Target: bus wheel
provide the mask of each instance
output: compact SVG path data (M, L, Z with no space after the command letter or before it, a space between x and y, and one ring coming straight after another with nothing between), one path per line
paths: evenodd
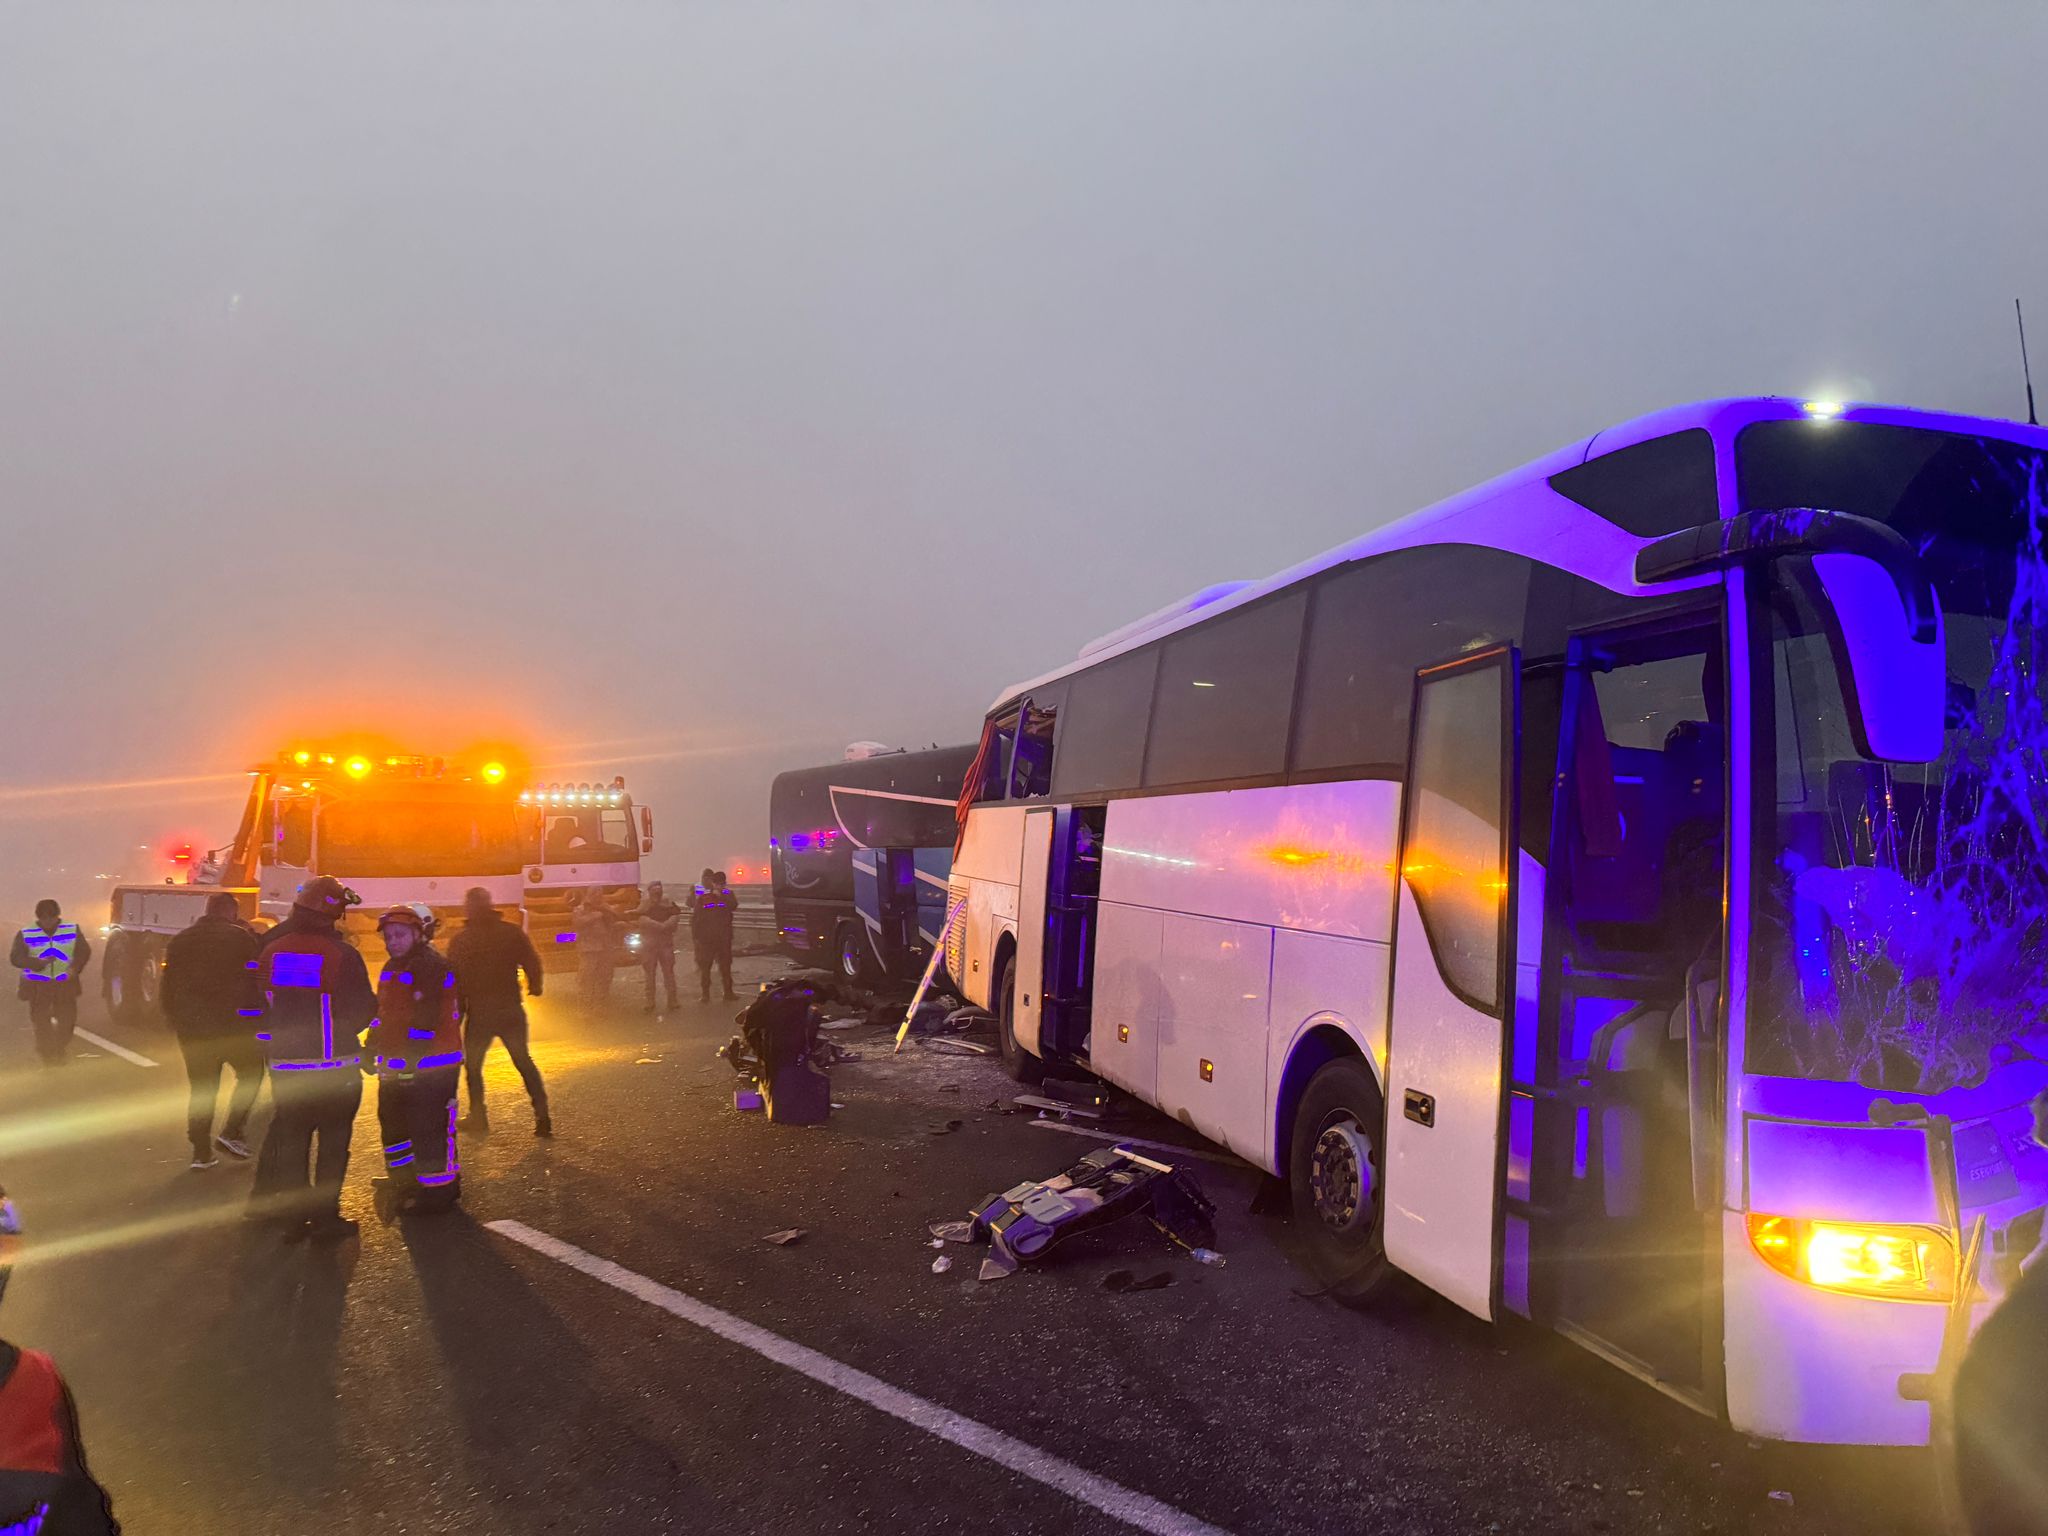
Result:
M1381 1120L1379 1091L1368 1068L1356 1057L1341 1057L1325 1064L1310 1080L1298 1105L1292 1129L1289 1169L1293 1215L1308 1267L1335 1298L1352 1304L1363 1302L1384 1283L1389 1271L1383 1244L1383 1207L1380 1197L1379 1144Z
M835 946L839 971L844 979L853 983L865 985L874 979L875 967L871 959L871 948L862 925L857 923L840 923L837 929Z
M1002 1063L1007 1073L1016 1081L1034 1086L1044 1080L1044 1065L1041 1059L1024 1050L1016 1038L1014 1028L1015 994L1015 963L1006 958L999 977L997 993L998 1001L997 1025Z

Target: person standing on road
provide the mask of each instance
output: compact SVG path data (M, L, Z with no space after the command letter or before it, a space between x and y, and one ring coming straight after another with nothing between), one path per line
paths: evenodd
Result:
M640 938L645 987L645 1012L656 1012L657 974L665 985L666 1005L671 1010L677 1007L675 972L675 954L678 930L683 908L667 897L662 882L656 881L648 885L644 902L635 919Z
M76 1409L67 1385L49 1356L0 1340L0 1533L22 1532L30 1536L120 1536L108 1496L87 1469ZM15 1207L0 1188L0 1297L4 1295L23 1229Z
M165 951L160 988L160 1003L181 1048L189 1083L188 1130L194 1171L216 1166L215 1147L240 1161L251 1157L244 1134L264 1079L265 1063L256 1038L256 1020L262 1016L261 992L256 973L261 942L239 917L236 896L224 891L209 896L203 917L171 939ZM217 1136L214 1124L222 1073L231 1067L235 1077L226 1118Z
M22 973L18 994L27 1004L38 1054L47 1066L68 1065L70 1043L75 1029L82 976L93 950L76 925L64 922L58 902L46 898L35 905L36 923L19 931L13 942L9 962Z
M338 920L359 898L331 876L315 876L299 888L292 913L263 938L257 973L264 995L264 1016L257 1037L266 1051L274 1110L259 1156L250 1216L279 1222L287 1242L307 1236L332 1241L354 1233L358 1224L340 1215L339 1202L355 1117L361 1106L363 1065L360 1038L375 1016L375 997L362 956L338 933Z
M720 970L725 1000L736 1000L732 977L732 954L736 898L726 883L724 872L705 869L702 882L693 896L691 922L694 955L699 975L702 1002L711 1002L711 977L714 966Z
M538 999L544 990L541 961L525 930L503 919L483 887L467 892L464 927L451 942L448 958L456 979L458 1004L463 1019L464 1063L470 1113L459 1125L480 1135L489 1133L483 1081L483 1064L493 1040L502 1040L525 1086L535 1114L535 1136L548 1139L553 1133L546 1088L529 1050L529 1029L519 985L523 971L527 994Z
M584 893L577 915L577 951L579 963L579 1002L587 1010L598 1010L608 1001L612 984L618 933L618 918L605 901L601 888L593 887Z
M447 961L431 945L436 921L430 907L395 906L380 916L379 925L388 956L379 979L377 1015L366 1042L374 1060L378 1083L378 1112L387 1176L374 1185L377 1213L387 1224L403 1211L433 1212L451 1209L461 1194L456 1149L456 1100L463 1059L455 976Z

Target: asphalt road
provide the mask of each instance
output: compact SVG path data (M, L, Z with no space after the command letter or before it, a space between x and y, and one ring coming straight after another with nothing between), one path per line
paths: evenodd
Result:
M730 1071L710 1053L732 1031L731 1005L689 1006L658 1021L637 1012L637 982L622 1007L592 1019L551 998L536 1007L536 1051L551 1086L558 1138L538 1143L509 1063L495 1057L489 1083L495 1135L464 1144L465 1210L385 1229L368 1211L375 1119L361 1115L346 1204L363 1234L335 1248L281 1245L240 1223L247 1168L187 1171L180 1070L168 1038L111 1031L89 1003L85 1027L163 1064L143 1068L83 1042L71 1067L43 1070L30 1056L25 1019L0 1029L0 1174L22 1207L33 1241L0 1315L7 1337L53 1351L72 1379L92 1460L130 1533L832 1531L1843 1532L1927 1531L1924 1459L1905 1453L1824 1453L1752 1446L1553 1338L1522 1328L1491 1329L1412 1288L1365 1315L1321 1300L1287 1262L1285 1220L1251 1212L1259 1181L1243 1168L1202 1162L1197 1174L1218 1205L1223 1266L1198 1265L1139 1220L1069 1241L1046 1269L982 1284L975 1248L931 1249L925 1226L1023 1178L1050 1175L1096 1144L1003 1111L1013 1089L990 1063L916 1049L888 1059L877 1031L840 1032L865 1058L837 1069L829 1126L782 1128L733 1110ZM1172 1277L1164 1289L1114 1293L1101 1282L1115 1270ZM1153 1116L1118 1128L1174 1141L1185 1134ZM783 1248L762 1239L790 1227L806 1234Z

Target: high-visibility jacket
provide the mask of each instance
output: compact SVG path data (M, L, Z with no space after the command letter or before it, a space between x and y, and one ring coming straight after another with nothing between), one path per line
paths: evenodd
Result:
M53 932L36 925L20 930L19 941L34 962L23 974L28 981L63 982L71 978L80 939L80 931L75 924L61 923Z
M446 960L430 946L420 942L404 958L387 960L379 979L377 1016L365 1041L381 1073L399 1075L461 1064L463 1053L455 977Z
M287 921L271 931L258 958L258 975L266 1001L257 1037L271 1066L276 1070L360 1069L360 1038L374 1012L374 997L362 956L327 925Z
M73 1405L53 1361L41 1353L0 1343L0 1531L118 1533L104 1490L95 1483L85 1465Z

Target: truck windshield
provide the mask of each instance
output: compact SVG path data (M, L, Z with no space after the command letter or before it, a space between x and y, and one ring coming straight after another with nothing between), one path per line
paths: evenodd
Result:
M514 807L510 803L452 799L362 797L334 800L323 806L319 816L318 853L321 872L343 877L433 877L506 874L522 869L524 852Z
M1756 424L1737 439L1737 467L1743 511L1817 505L1877 519L1904 534L1925 561L1944 613L1949 695L1945 754L1936 764L1885 764L1862 757L1852 742L1843 671L1832 651L1809 561L1781 562L1768 595L1772 686L1757 702L1770 713L1775 803L1762 806L1747 1068L1752 1072L1851 1081L1891 1091L1931 1092L1984 1080L1998 1050L2048 1026L2048 602L2043 452L2008 442L1863 423L1794 421Z

